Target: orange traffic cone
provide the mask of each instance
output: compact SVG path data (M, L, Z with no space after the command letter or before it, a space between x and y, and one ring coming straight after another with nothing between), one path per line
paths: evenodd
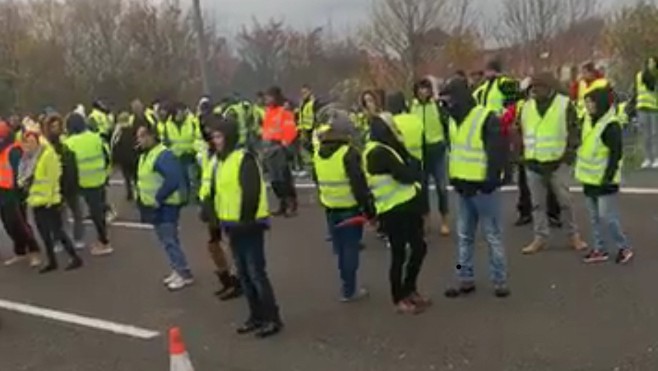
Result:
M190 358L185 348L180 330L178 327L170 328L169 334L170 356L170 371L194 371Z

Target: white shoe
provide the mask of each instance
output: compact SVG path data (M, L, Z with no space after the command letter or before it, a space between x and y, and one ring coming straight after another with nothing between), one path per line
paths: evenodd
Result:
M78 250L82 250L86 249L86 245L84 241L75 241L74 244L74 248Z
M355 292L353 296L349 297L342 297L340 298L340 302L344 303L348 303L355 302L368 297L369 295L369 291L365 288L361 287L363 288L360 288Z
M171 291L176 291L182 289L187 286L192 285L194 281L192 278L184 278L177 274L176 273L176 277L171 281L167 284L167 288Z
M643 169L646 169L652 166L652 162L650 160L647 160L643 161L640 167Z
M11 266L26 260L27 258L28 257L24 255L22 256L15 256L3 262L5 263L2 263L6 266Z
M117 218L118 214L117 213L114 209L111 209L106 212L106 221L109 225L109 223L113 223Z
M166 285L175 280L178 276L178 275L176 271L172 271L170 274L163 279L163 284Z
M658 169L658 159L654 160L651 166L652 169Z
M92 246L90 254L91 253L92 256L104 256L112 254L114 251L112 247L108 244L109 245L103 245L99 243L96 244Z

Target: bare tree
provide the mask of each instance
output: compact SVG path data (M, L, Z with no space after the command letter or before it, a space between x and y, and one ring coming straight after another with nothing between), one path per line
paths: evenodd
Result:
M198 57L200 68L202 85L204 94L210 94L210 82L208 72L208 65L207 61L208 45L201 9L200 0L193 0L193 12L198 48Z
M370 23L367 28L363 30L363 43L367 50L384 61L393 75L391 79L398 84L403 83L410 84L420 73L421 66L437 54L436 42L445 33L447 17L450 13L449 0L381 0L373 2Z

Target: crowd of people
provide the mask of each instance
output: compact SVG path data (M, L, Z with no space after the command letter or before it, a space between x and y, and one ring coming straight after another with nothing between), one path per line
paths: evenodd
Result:
M283 326L275 295L265 267L264 234L272 227L270 217L294 217L299 213L293 168L308 163L320 202L326 211L326 224L337 262L342 302L348 303L367 297L368 290L358 284L359 259L365 224L371 224L390 248L391 260L389 275L391 299L399 313L420 314L432 304L421 292L417 282L427 250L425 227L431 222L430 179L435 185L440 234L449 237L454 218L457 234L455 283L444 292L449 299L475 292L474 256L476 232L480 226L488 247L490 277L496 298L510 296L506 252L502 236L500 187L515 177L519 185L518 225L534 224L534 239L520 251L531 255L547 248L551 230L564 227L570 247L583 253L584 263L607 262L610 251L603 241L604 229L612 235L616 263L627 264L635 255L619 221L618 204L623 154L623 126L634 111L647 129L645 168L656 167L657 67L653 58L637 76L636 95L626 107L617 102L610 82L598 73L592 63L583 65L581 81L571 96L550 73L541 73L520 81L502 73L501 63L492 60L481 73L457 73L439 86L430 78L416 82L411 99L396 91L368 90L362 93L356 110L341 109L338 105L317 100L309 86L302 87L299 105L292 104L277 86L258 94L255 103L236 97L216 102L204 96L194 111L178 102L156 102L146 109L140 101L133 101L130 111L114 115L100 100L93 103L88 114L81 105L63 117L52 110L38 117L11 116L0 124L0 213L5 230L14 244L14 256L3 263L8 266L26 262L44 274L58 269L57 247L68 253L67 271L83 266L79 251L86 248L80 199L84 200L97 236L89 251L96 257L112 254L107 226L114 213L106 198L106 188L114 164L122 170L127 198L138 206L142 221L152 226L173 271L162 280L167 289L177 291L195 282L178 235L181 209L189 204L199 208L200 221L207 225L209 257L214 263L220 287L216 294L222 301L246 296L250 314L237 333L267 337L278 333ZM583 185L593 237L590 249L581 237L568 184L572 176ZM27 214L30 208L47 260L41 263L40 247ZM457 211L450 212L447 184L453 185L457 198ZM279 202L270 212L266 182ZM63 209L72 214L72 236L65 227Z

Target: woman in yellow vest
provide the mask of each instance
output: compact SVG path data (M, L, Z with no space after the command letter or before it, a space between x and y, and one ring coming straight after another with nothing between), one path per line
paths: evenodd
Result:
M346 303L358 300L366 296L368 292L365 288L358 288L357 281L357 273L359 265L360 244L362 239L363 225L351 225L349 220L364 214L372 221L376 215L362 166L361 155L352 143L355 133L354 125L345 114L332 119L328 129L319 138L320 142L318 147L315 151L313 162L318 186L320 202L325 208L328 225L334 252L337 258L341 282L341 296L340 301Z
M363 155L363 161L368 185L374 199L375 209L383 231L388 237L392 257L389 274L390 285L393 302L399 312L413 314L421 312L431 303L418 292L417 281L427 250L423 226L423 204L420 189L422 175L417 168L408 165L408 154L397 129L384 120L375 118L371 122L371 134Z
M24 152L19 168L18 177L18 185L27 190L27 204L33 211L35 223L46 249L46 253L48 260L47 264L41 268L40 273L47 273L57 269L58 265L54 250L55 242L62 242L64 248L71 259L65 270L73 270L82 267L82 261L77 254L70 239L64 230L61 211L62 197L60 186L60 178L62 174L62 167L59 157L53 148L42 140L40 133L36 132L25 132L22 145Z
M214 200L215 212L221 226L228 236L238 273L250 310L247 320L237 330L238 334L256 333L256 337L263 338L279 333L283 326L273 290L267 274L264 249L265 233L270 227L267 193L260 165L255 155L244 149L238 149L239 133L238 125L234 120L226 119L212 132L212 140L217 152L219 162L214 180L216 189Z
M644 149L645 159L641 166L644 169L651 168L658 169L658 70L657 59L652 57L647 59L645 66L636 76L635 85L635 103L638 121L644 133Z
M230 255L225 250L222 233L214 208L214 199L217 192L214 180L218 167L217 152L211 140L211 134L222 120L220 115L210 113L201 117L207 149L200 153L201 180L199 192L199 199L201 207L200 219L207 224L209 233L208 250L216 269L216 274L222 287L214 294L222 301L234 299L242 295L239 279L233 274L234 266Z
M632 259L634 254L629 242L621 227L618 209L618 196L620 184L623 153L623 138L622 129L617 117L614 107L609 100L610 88L604 87L588 92L585 97L585 104L588 114L583 125L582 134L582 141L578 151L575 176L583 186L592 229L593 241L592 249L584 258L584 263L598 263L608 261L609 255L603 237L604 229L608 230L617 248L615 261L620 264L628 263ZM606 222L604 227L601 222Z

